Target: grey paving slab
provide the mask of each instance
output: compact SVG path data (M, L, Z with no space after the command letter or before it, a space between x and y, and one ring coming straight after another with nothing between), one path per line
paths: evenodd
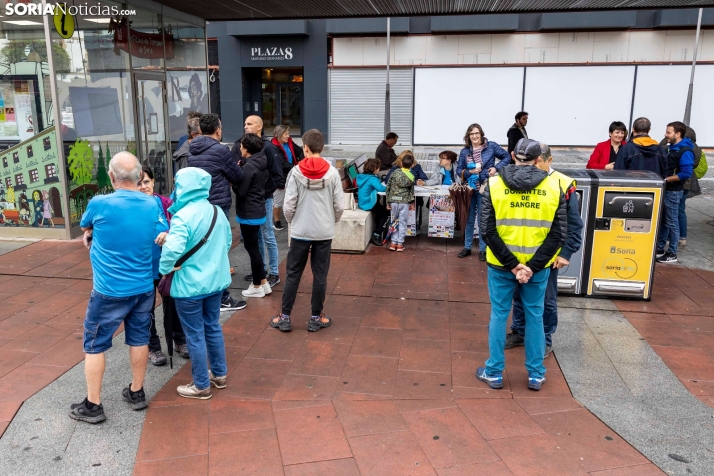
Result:
M40 240L0 240L0 255L3 255L7 253L11 252L29 245Z
M668 474L675 475L699 474L704 475L714 474L714 411L694 397L682 384L619 311L562 309L558 330L554 337L554 353L574 397L611 428Z

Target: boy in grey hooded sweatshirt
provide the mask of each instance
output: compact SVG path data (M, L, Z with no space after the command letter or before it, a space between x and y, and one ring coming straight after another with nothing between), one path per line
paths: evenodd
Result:
M306 158L290 171L286 182L284 206L283 210L287 221L290 225L290 234L291 242L286 265L287 276L283 292L281 312L271 320L270 326L285 332L292 330L290 316L302 275L309 255L313 274L312 311L308 327L308 331L315 332L330 325L332 319L324 315L323 310L326 291L326 281L330 264L331 242L335 235L335 225L341 218L343 211L343 191L339 173L320 154L324 147L324 137L318 130L313 129L306 132L303 137L303 147Z

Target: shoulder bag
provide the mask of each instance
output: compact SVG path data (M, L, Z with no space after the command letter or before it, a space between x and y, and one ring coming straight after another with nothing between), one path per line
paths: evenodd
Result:
M214 212L211 224L205 236L190 250L186 253L175 263L174 268L179 268L199 250L207 241L213 230L217 217L217 209L214 205ZM166 297L170 296L171 287L174 274L173 269L170 273L162 276L157 286L160 295Z

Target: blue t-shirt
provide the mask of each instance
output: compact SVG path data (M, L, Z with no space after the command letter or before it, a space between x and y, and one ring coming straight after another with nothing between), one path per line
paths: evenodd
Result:
M245 225L263 225L266 221L266 219L267 215L261 218L247 219L246 219L236 216L236 219L237 223Z
M442 172L444 172L444 178L442 182L442 185L452 185L452 181L451 170L446 170L446 169L442 167Z
M159 220L163 215L163 211L156 198L137 191L119 190L111 194L94 196L90 201L80 223L81 228L93 228L90 256L92 265L94 289L99 293L114 297L126 297L148 292L153 289L153 247Z
M154 237L158 236L160 233L169 231L169 224L162 207L160 198L154 195L154 198L159 206L159 210L161 211L155 232ZM159 266L162 247L154 243L152 247L152 272L155 280L159 278Z
M282 145L282 146L286 153L288 162L291 164L293 163L293 156L288 143L286 143Z

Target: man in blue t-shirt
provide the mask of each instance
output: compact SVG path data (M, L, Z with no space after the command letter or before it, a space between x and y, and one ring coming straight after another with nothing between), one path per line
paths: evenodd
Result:
M148 358L148 344L150 336L151 312L154 305L154 291L152 261L152 249L162 211L155 199L139 191L138 183L143 172L138 159L128 152L120 152L112 158L109 165L109 175L115 193L96 196L90 201L80 223L84 233L85 246L89 247L93 273L93 286L84 323L85 372L87 381L87 398L71 407L70 418L91 423L100 423L106 419L100 397L105 361L104 353L111 348L113 335L124 322L125 342L129 347L132 370L132 383L123 389L122 398L131 404L132 409L139 410L147 407L143 384Z

